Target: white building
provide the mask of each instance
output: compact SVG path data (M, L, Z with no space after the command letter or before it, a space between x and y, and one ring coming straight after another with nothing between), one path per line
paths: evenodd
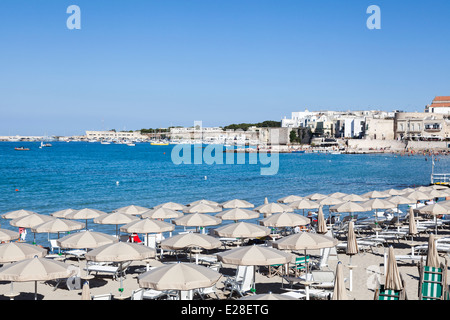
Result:
M134 141L139 140L147 140L148 136L142 135L140 131L127 132L125 131L121 132L109 131L86 131L86 136L88 140L95 140L99 141L104 140L130 140Z
M431 105L427 105L425 108L425 112L430 113L437 113L446 115L450 115L450 96L436 96Z

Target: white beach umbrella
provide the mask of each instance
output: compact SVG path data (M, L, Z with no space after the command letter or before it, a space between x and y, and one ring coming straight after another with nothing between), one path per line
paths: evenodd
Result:
M70 268L71 266L62 262L50 259L35 257L34 258L22 260L6 265L0 268L0 280L15 282L24 282L35 281L35 298L37 301L37 281L45 281L63 278L67 278L75 274L76 270Z
M222 275L213 269L200 265L188 263L175 263L177 264L164 265L146 272L138 276L138 283L140 288L148 288L161 291L168 290L188 291L193 289L210 287L216 284L221 279Z
M259 221L260 225L271 227L289 227L302 226L306 225L310 223L310 219L298 214L294 213L286 212L281 212L283 213L278 213L270 216Z
M220 218L206 214L200 213L195 213L191 214L188 214L174 220L171 222L173 223L180 226L191 227L198 227L203 228L207 226L212 226L220 224L222 221Z
M419 191L414 191L407 193L403 194L403 196L409 198L413 199L417 201L430 200L430 195L429 195L426 193Z
M316 201L321 205L324 206L336 205L344 202L346 201L341 198L325 197L327 198L324 198Z
M65 216L65 219L78 220L85 220L85 224L86 230L88 229L88 225L87 220L93 219L105 214L107 213L96 209L84 208L85 209L76 210L73 212Z
M305 197L306 199L313 200L320 200L324 199L328 197L327 195L318 193L313 193L315 194L311 194Z
M82 229L85 227L84 223L69 220L65 219L56 218L43 223L42 223L32 228L31 227L31 231L35 233L57 233L59 239L59 232L68 232Z
M303 210L303 216L304 214L304 210L307 209L307 210L312 209L318 209L320 205L315 201L314 201L307 199L303 199L301 200L295 201L289 204L290 207L295 210Z
M133 215L140 215L145 212L151 209L145 207L133 205L128 205L130 206L126 206L115 209L113 212L118 212Z
M440 203L433 203L435 204L428 205L421 207L418 211L423 214L426 214L434 216L435 226L435 234L437 234L437 216L440 215L445 215L450 213L450 206Z
M70 214L77 210L75 210L70 208L66 209L65 209L54 212L50 214L52 216L56 218L64 218L69 214Z
M328 197L336 198L339 199L343 198L343 197L348 195L347 193L337 192L331 194L329 194Z
M55 219L57 218L47 215L39 214L33 213L35 214L30 214L10 221L10 225L13 226L21 228L28 228L32 229L32 228L45 222L50 221ZM33 233L34 237L33 242L34 245L35 243L35 233Z
M24 243L8 242L10 243L0 244L0 263L2 264L19 261L32 258L36 256L42 258L47 254L47 250L38 246Z
M218 228L214 229L214 233L221 237L236 238L257 238L266 236L270 234L270 229L266 227L257 225L252 223L244 222L236 222L238 223L233 223L222 226Z
M361 195L364 197L373 199L378 198L384 198L389 197L389 194L384 192L377 191L375 190L376 191L371 191Z
M35 212L27 210L21 209L19 210L11 211L4 214L2 214L2 218L7 219L15 219L19 218L32 214L38 214Z
M251 203L245 200L237 199L232 199L234 200L229 200L224 202L219 205L223 207L224 208L228 209L241 208L254 208L254 204Z
M295 201L298 201L303 199L303 197L295 195L291 195L284 197L277 200L278 203L284 203L286 204L291 203Z
M222 211L222 208L218 206L214 206L207 204L200 203L198 204L186 207L183 211L185 213L213 213Z
M219 206L219 203L217 202L205 199L200 199L202 200L199 200L192 202L187 205L188 206L192 207L200 204L204 204L215 207Z
M121 271L124 262L131 261L137 261L156 257L156 250L152 248L134 243L126 242L116 242L98 247L92 250L85 254L85 258L89 261L102 262L115 262L119 263ZM119 291L121 296L123 289L123 278L121 273L120 278L120 284Z
M0 241L5 242L19 239L20 235L19 233L11 230L5 229L0 229Z
M147 244L149 243L148 238L148 234L156 234L164 232L169 232L173 231L175 227L173 224L162 221L150 219L151 218L145 218L133 221L121 227L120 226L120 231L128 233L138 233L145 234L147 238Z
M186 209L186 206L178 203L172 202L167 202L158 205L153 208L153 209L164 208L178 211L182 211L182 210Z
M143 218L158 219L163 219L163 220L167 219L171 219L178 218L183 216L183 213L169 208L160 207L155 209L149 210L141 214L142 219Z
M111 243L118 242L118 238L110 235L99 232L87 231L82 231L70 234L57 240L57 245L62 248L81 249L90 249L99 247Z
M253 210L244 209L240 208L234 208L217 213L215 216L223 220L230 220L235 221L242 220L246 220L259 218L260 214L260 213Z
M272 214L276 213L289 212L293 212L294 210L290 206L280 203L269 203L256 207L254 210L258 212L263 214L266 217Z
M343 197L342 196L342 200L347 201L356 202L360 202L367 201L367 198L356 194L349 194Z
M129 223L133 221L139 220L139 218L130 214L117 211L117 212L103 214L93 219L93 222L98 224L115 225L116 227L116 235L118 235L118 231L119 229L118 225L121 224L125 224Z

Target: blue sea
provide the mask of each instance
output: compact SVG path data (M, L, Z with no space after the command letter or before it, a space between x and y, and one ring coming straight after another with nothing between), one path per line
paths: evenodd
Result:
M52 142L52 147L40 149L38 142L0 142L0 214L15 210L24 209L46 214L69 208L75 209L92 208L107 212L132 204L150 208L169 201L185 204L202 199L220 202L237 198L249 201L257 206L263 204L266 196L271 203L291 194L305 196L314 193L330 194L336 192L363 194L373 190L400 189L430 184L431 158L423 155L405 156L389 154L363 154L357 155L308 153L304 154L279 154L279 167L276 175L261 175L261 168L268 166L258 162L250 165L247 153L245 164L195 164L174 164L171 155L174 145L162 146L152 146L148 143L138 143L133 147L119 144L103 145L99 143L77 142ZM435 173L446 173L450 167L450 157L441 156L436 159ZM115 226L93 224L92 220L88 227L98 231L115 234ZM37 243L47 241L48 234L36 234ZM9 220L1 220L1 228L18 230L9 225ZM14 151L17 146L29 147L31 151Z

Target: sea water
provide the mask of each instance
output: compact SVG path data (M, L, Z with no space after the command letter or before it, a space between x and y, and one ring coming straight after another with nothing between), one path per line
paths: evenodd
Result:
M422 155L402 156L395 154L339 154L305 153L279 154L279 167L276 175L261 175L261 163L251 164L247 161L243 164L173 164L171 152L174 145L152 146L148 143L137 143L134 147L123 144L103 145L99 143L77 142L53 142L51 147L39 149L39 142L0 142L0 214L15 210L24 209L43 214L50 214L58 210L90 208L97 209L108 213L118 208L130 205L136 205L150 208L169 201L184 204L203 199L221 202L233 199L244 199L258 206L263 204L266 197L271 202L288 195L306 196L313 193L330 194L336 192L361 194L375 190L381 191L392 188L399 189L429 185L432 166L431 157ZM435 173L447 173L450 168L450 157L440 156L435 161ZM88 220L89 229L115 235L115 226L95 224ZM16 230L6 219L1 221L1 228ZM36 234L37 242L47 240L48 234ZM28 147L31 151L17 151L13 148L20 146ZM29 230L27 240L33 240Z

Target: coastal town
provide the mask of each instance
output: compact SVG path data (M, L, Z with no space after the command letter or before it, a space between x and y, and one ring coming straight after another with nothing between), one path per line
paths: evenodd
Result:
M304 152L320 151L346 153L405 152L430 152L447 153L450 148L450 96L436 96L429 104L425 106L423 112L404 112L400 110L388 111L371 110L353 111L308 111L292 112L290 117L285 116L279 121L267 121L257 124L237 124L221 127L205 127L200 120L190 127L175 127L129 131L104 130L100 131L86 131L85 135L75 136L0 136L0 141L63 141L68 142L77 141L100 142L105 144L118 143L133 145L137 143L146 142L157 144L196 144L194 143L232 145L240 147L250 146L282 152ZM250 147L247 151L253 151Z

